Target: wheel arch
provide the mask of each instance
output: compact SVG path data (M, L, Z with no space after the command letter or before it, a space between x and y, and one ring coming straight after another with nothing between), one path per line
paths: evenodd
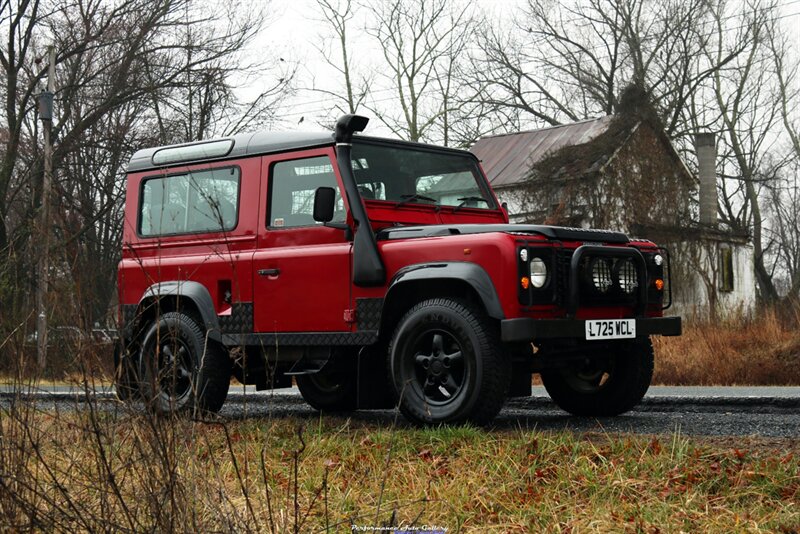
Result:
M410 265L399 270L389 284L381 316L381 335L391 335L395 323L411 306L427 298L450 297L469 300L478 305L493 319L500 320L504 318L502 307L494 285L488 273L479 265L467 262L435 263Z
M211 295L206 287L198 282L190 281L168 281L154 284L145 291L137 307L135 331L167 312L175 311L188 313L200 321L209 338L215 341L221 341L221 331Z

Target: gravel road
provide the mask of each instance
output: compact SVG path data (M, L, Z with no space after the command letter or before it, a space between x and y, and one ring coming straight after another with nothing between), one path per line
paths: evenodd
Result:
M685 435L710 436L748 436L800 438L800 387L754 388L687 388L653 387L639 407L629 413L613 418L585 418L573 417L558 409L549 399L543 389L534 387L532 397L510 399L493 424L495 429L521 429L595 431L614 433L671 434L678 432ZM233 387L221 415L230 419L281 417L316 418L320 415L305 403L295 389L256 393L249 388ZM41 408L66 408L80 406L85 400L85 394L72 388L55 386L32 393ZM408 424L392 410L358 411L346 414L354 420L378 426L390 426L396 419L401 426ZM111 391L101 388L95 395L102 406L112 409L119 406ZM13 388L0 385L0 414L13 396Z

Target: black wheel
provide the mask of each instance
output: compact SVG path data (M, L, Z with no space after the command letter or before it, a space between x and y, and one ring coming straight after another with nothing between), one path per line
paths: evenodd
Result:
M498 328L481 311L468 304L445 298L425 300L411 308L401 320L393 336L388 353L390 378L399 400L399 408L408 419L423 424L472 422L478 424L485 424L491 421L501 409L509 387L511 363L499 350Z
M222 406L227 395L231 376L230 359L224 348L205 338L203 331L194 319L184 313L168 312L152 324L143 339L139 358L140 389L144 399L158 414L196 409L207 412L217 412Z
M557 405L571 414L583 416L614 416L628 411L640 402L649 388L654 368L654 357L652 345L649 338L641 338L634 341L616 343L613 349L567 367L546 370L541 373L542 382L550 396Z
M115 393L118 399L125 402L139 398L138 377L138 370L136 350L127 340L118 340L114 346L114 383Z
M299 375L295 377L299 391L308 404L319 411L344 411L356 409L357 400L357 362L355 354L342 354L334 354L326 365L317 373L306 375Z

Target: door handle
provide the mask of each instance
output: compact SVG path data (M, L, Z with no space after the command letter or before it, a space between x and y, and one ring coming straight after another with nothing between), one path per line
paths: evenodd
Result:
M258 275L263 276L278 276L280 273L280 269L276 268L271 268L269 269L260 269L257 271Z

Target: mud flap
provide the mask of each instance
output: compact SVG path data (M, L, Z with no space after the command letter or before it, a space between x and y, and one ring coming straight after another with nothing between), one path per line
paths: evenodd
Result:
M386 365L386 358L382 351L378 350L374 347L365 347L358 353L357 409L390 409L395 407L396 401L392 386L389 380Z

